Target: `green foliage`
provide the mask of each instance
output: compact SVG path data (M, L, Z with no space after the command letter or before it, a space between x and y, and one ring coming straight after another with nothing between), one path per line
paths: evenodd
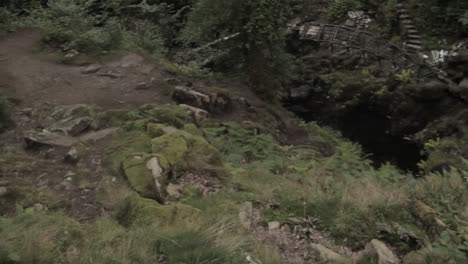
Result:
M328 16L329 20L334 21L336 21L340 19L347 14L348 11L352 11L361 10L363 9L363 5L361 2L363 1L355 0L334 0L331 4L328 10Z
M28 209L12 219L4 219L0 218L0 234L2 238L0 241L0 263L51 263L65 260L65 256L68 249L79 242L82 236L82 230L78 223L70 219L58 214L53 214L35 213L33 209Z
M202 233L189 231L187 232L179 232L167 237L163 237L158 240L156 245L158 250L159 251L168 256L167 263L171 264L184 263L190 264L205 263L217 263L221 264L228 263L239 263L243 261L243 257L236 254L232 255L225 249L220 246L215 244L213 240Z
M167 53L167 49L164 45L164 38L160 29L159 26L147 20L139 20L134 23L135 31L128 31L127 36L127 45L133 45L144 50L152 54L157 54L161 55Z
M287 20L290 16L290 2L286 0L272 0L236 1L202 0L197 2L189 16L187 24L182 33L182 38L187 44L194 43L201 44L217 39L218 35L227 36L238 32L242 33L223 47L229 51L225 60L230 62L230 69L234 65L246 64L246 71L251 87L259 94L270 99L274 98L283 81L287 79L290 62L290 58L284 51L284 28ZM216 16L211 14L221 14Z
M88 30L77 36L69 45L70 48L73 48L82 52L90 54L97 54L110 51L119 48L122 40L122 34L120 26L118 22L114 20L109 20L104 27L100 28L92 28Z
M468 10L468 2L464 1L451 0L447 1L431 0L424 1L412 0L409 3L410 13L414 16L414 20L418 27L420 29L430 36L438 36L442 35L454 40L457 38L466 37L466 24L464 25L466 14L466 10Z
M411 70L401 70L401 72L400 73L395 75L396 79L401 82L406 83L412 82Z
M276 172L280 172L286 170L286 160L282 154L279 146L271 135L256 135L251 132L253 131L241 127L238 123L228 122L230 123L224 123L220 128L205 128L205 131L210 135L215 137L210 141L225 157L225 161L235 167L239 167L243 163L247 162L249 167L256 168L262 168Z

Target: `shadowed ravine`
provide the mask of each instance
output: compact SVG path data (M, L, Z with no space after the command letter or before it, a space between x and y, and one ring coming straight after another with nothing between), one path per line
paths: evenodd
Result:
M348 112L344 115L336 118L335 120L322 120L315 112L297 112L295 113L306 121L316 121L321 125L330 126L340 131L343 136L354 142L359 143L362 147L368 158L372 160L375 167L379 167L387 162L392 164L404 171L409 171L415 174L420 170L417 165L421 158L421 150L418 145L398 136L394 136L390 134L390 122L386 117L367 109L364 105Z

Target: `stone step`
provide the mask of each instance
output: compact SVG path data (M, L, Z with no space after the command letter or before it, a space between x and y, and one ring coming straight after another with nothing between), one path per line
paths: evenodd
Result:
M416 29L408 29L407 32L408 34L415 35L419 34L419 31Z
M408 40L407 43L417 45L422 45L423 44L422 41L418 40Z
M406 9L398 9L397 12L401 14L407 14L408 12L408 10Z
M409 15L405 14L400 14L399 18L400 16L400 19L410 19L411 17Z
M412 44L406 44L405 47L409 50L421 50L422 48L421 46Z
M402 24L411 25L413 24L412 20L406 19L404 19L400 21Z
M415 40L419 40L423 38L419 35L411 34L410 34L406 37L409 39Z
M409 29L417 29L416 26L415 26L412 24L407 24L403 25L404 28Z
M404 6L404 4L402 3L397 3L396 6L398 8L403 8Z

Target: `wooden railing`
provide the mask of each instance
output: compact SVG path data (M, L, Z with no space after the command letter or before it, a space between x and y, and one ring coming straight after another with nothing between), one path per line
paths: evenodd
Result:
M406 70L410 71L413 78L420 80L436 77L438 72L437 68L426 63L419 55L410 53L406 50L392 43L369 32L343 26L337 25L309 22L300 27L300 38L303 40L308 40L320 42L326 42L332 45L337 45L342 46L347 49L358 49L375 56L379 59L383 58L392 62L395 67L401 70Z

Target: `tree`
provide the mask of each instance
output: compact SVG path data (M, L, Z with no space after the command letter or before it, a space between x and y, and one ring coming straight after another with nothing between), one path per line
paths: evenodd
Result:
M239 37L234 40L225 48L230 50L229 55L237 59L233 63L245 64L245 70L252 88L260 94L266 97L271 98L280 86L280 81L284 76L287 56L284 50L284 31L287 19L291 16L290 0L199 0L189 15L187 25L183 31L182 38L186 43L198 45L204 44L223 36L227 36L239 32Z

